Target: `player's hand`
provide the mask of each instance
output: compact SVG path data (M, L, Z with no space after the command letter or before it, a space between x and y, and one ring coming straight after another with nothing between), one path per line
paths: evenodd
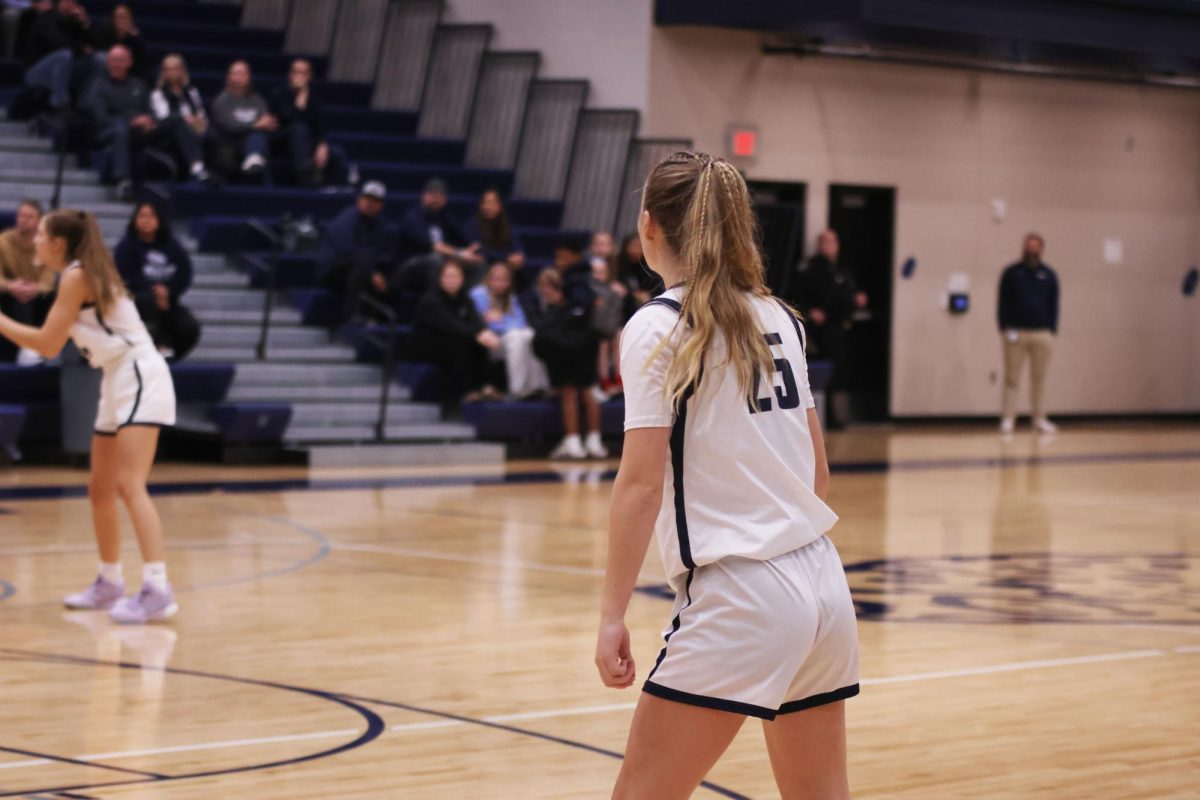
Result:
M636 667L630 651L630 638L628 630L622 620L602 622L599 632L596 650L595 661L601 679L605 686L612 688L627 688L634 682L636 675Z

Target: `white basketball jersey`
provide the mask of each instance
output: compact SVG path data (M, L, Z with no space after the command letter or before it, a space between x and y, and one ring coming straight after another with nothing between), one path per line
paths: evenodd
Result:
M761 380L753 407L739 387L735 370L725 362L725 343L719 335L707 355L698 385L691 388L676 413L664 391L666 368L687 331L677 311L685 289L674 288L638 311L623 331L621 359L626 411L625 428L671 427L670 460L665 469L663 502L656 524L656 536L668 578L728 556L767 560L807 545L826 533L838 517L814 492L816 460L806 411L815 405L810 391L800 324L785 307L770 299L751 300L776 362L771 382ZM662 341L669 342L659 357L650 359Z
M142 321L133 300L127 295L121 295L107 315L101 313L95 304L84 305L70 331L70 336L93 368L100 368L115 365L131 354L138 353L156 352L153 342ZM79 262L75 262L68 269L77 268Z

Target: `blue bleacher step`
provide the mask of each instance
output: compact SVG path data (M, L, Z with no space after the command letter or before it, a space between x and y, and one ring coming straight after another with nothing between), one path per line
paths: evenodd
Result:
M26 133L14 132L0 134L0 151L17 153L51 154L51 143L49 139L32 138Z
M267 346L266 363L347 363L353 361L355 354L352 349L341 346L327 344L323 346L275 347ZM257 368L259 362L253 339L242 346L211 346L202 344L189 356L192 360L214 362L231 362L249 369Z
M369 401L353 402L315 402L293 401L292 427L304 428L327 427L354 425L375 425L380 409L377 403ZM433 404L421 404L399 401L388 403L388 424L395 425L440 424L440 407Z
M378 403L381 388L377 379L374 384L327 386L289 385L234 385L227 394L230 401L248 402L259 401L304 402L337 401ZM396 384L389 389L389 397L397 401L409 401L410 393L406 387Z
M238 347L256 345L260 336L260 325L214 325L202 329L200 345L206 347ZM329 334L322 329L305 327L295 328L272 328L269 333L268 346L273 348L318 347L329 344ZM185 294L182 302L186 305L187 299Z
M473 429L470 425L451 423L404 425L389 425L386 431L386 440L401 442L450 442L473 441L475 434ZM344 426L324 426L308 427L290 426L284 437L285 442L300 444L312 442L359 442L373 440L375 433L373 425L348 425Z
M161 21L214 24L237 26L241 18L240 4L234 5L218 3L199 3L192 0L140 0L136 6L137 18L139 22L152 19ZM113 8L121 0L88 0L87 9L94 21L110 14Z
M504 465L507 451L503 445L473 442L431 444L411 443L407 444L385 443L376 443L349 445L319 445L306 448L309 467L366 467L389 466L465 466L500 467Z
M184 53L194 47L218 47L241 48L246 51L256 50L279 51L284 47L285 32L281 31L237 27L233 25L198 24L192 22L183 27L174 22L158 18L147 18L139 6L137 19L139 28L145 41L155 43L178 40Z
M308 365L266 362L242 368L235 379L234 388L250 386L268 387L277 386L329 386L366 385L379 386L380 372L379 367L349 363Z

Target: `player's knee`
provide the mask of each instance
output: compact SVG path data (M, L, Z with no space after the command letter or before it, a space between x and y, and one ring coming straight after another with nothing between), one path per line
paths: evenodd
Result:
M110 477L93 475L89 480L88 487L88 497L93 503L102 502L110 502L116 499L118 495L116 483Z
M116 492L121 499L127 501L138 496L146 491L145 484L140 477L133 475L127 475L123 474L118 476L116 483Z

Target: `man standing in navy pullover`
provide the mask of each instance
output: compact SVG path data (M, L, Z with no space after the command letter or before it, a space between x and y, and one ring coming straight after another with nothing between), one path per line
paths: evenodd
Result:
M1045 378L1058 327L1059 305L1059 285L1056 273L1040 259L1045 245L1042 236L1031 232L1025 239L1022 260L1005 268L1000 281L998 309L998 322L1004 341L1004 381L1001 432L1011 435L1015 425L1018 386L1026 360L1031 363L1031 418L1036 431L1047 434L1057 433L1057 428L1046 416L1044 405Z

